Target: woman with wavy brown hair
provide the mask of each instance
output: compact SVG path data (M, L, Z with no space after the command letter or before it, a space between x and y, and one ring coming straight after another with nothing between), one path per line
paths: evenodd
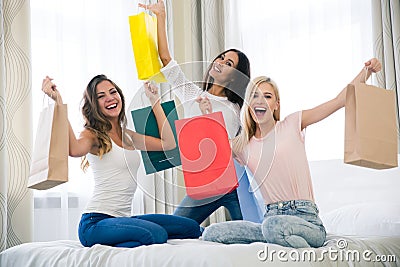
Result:
M126 128L125 101L122 91L116 84L104 75L96 75L89 83L84 93L82 111L85 123L82 131L77 138L69 125L69 155L73 157L83 157L82 166L84 170L90 165L92 170L95 183L93 194L81 218L78 231L82 245L87 246L98 244L120 247L134 247L166 242L168 238L197 238L200 234L200 225L193 220L172 215L159 214L131 215L132 200L137 187L136 178L137 172L140 162L139 150L156 151L173 149L176 145L173 133L160 104L158 88L148 83L144 84L146 95L150 100L158 125L160 138L140 134ZM51 78L47 76L43 81L42 90L57 102L62 104L62 98Z

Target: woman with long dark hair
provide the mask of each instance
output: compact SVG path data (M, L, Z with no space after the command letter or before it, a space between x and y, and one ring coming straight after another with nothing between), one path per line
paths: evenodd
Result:
M171 58L166 35L166 14L164 1L160 0L158 3L149 5L139 4L139 6L148 9L154 13L157 17L158 50L160 58L164 66L161 70L168 82L172 87L172 91L179 99L184 107L184 113L185 117L191 117L217 111L221 111L223 115L229 138L233 138L238 134L240 127L240 120L239 116L243 101L245 90L250 78L250 63L246 55L242 52L236 49L229 49L219 54L208 67L203 81L201 87L186 78L180 66ZM222 206L226 207L234 221L243 219L236 188L231 191L224 195L206 199L196 200L188 196L185 196L173 214L195 219L198 223L201 223L218 208Z

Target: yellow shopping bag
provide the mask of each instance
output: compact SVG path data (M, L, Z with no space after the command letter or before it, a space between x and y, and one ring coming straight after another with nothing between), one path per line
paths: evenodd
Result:
M142 12L136 15L129 16L130 31L131 35L132 45L139 80L152 80L158 83L166 82L165 78L160 71L162 66L158 56L157 43L157 20L155 16L152 16L144 12Z

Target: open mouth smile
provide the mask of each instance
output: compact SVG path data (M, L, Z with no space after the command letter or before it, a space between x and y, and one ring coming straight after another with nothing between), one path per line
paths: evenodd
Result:
M255 107L254 110L255 115L258 116L262 116L266 113L267 109L263 107Z
M107 106L106 105L106 109L111 110L116 108L117 106L117 104L115 103Z
M218 68L218 64L214 64L214 70L219 73L221 73L221 71L219 67Z

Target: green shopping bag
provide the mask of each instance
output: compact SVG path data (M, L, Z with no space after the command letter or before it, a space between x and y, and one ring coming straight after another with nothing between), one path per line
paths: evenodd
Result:
M146 173L149 174L168 169L181 165L181 162L178 145L175 149L164 151L141 151L143 161ZM160 137L157 122L151 106L130 111L131 113L136 132L147 135L159 138ZM174 134L176 144L177 142L177 138L176 133L175 122L178 118L174 100L170 100L160 104L162 107Z

